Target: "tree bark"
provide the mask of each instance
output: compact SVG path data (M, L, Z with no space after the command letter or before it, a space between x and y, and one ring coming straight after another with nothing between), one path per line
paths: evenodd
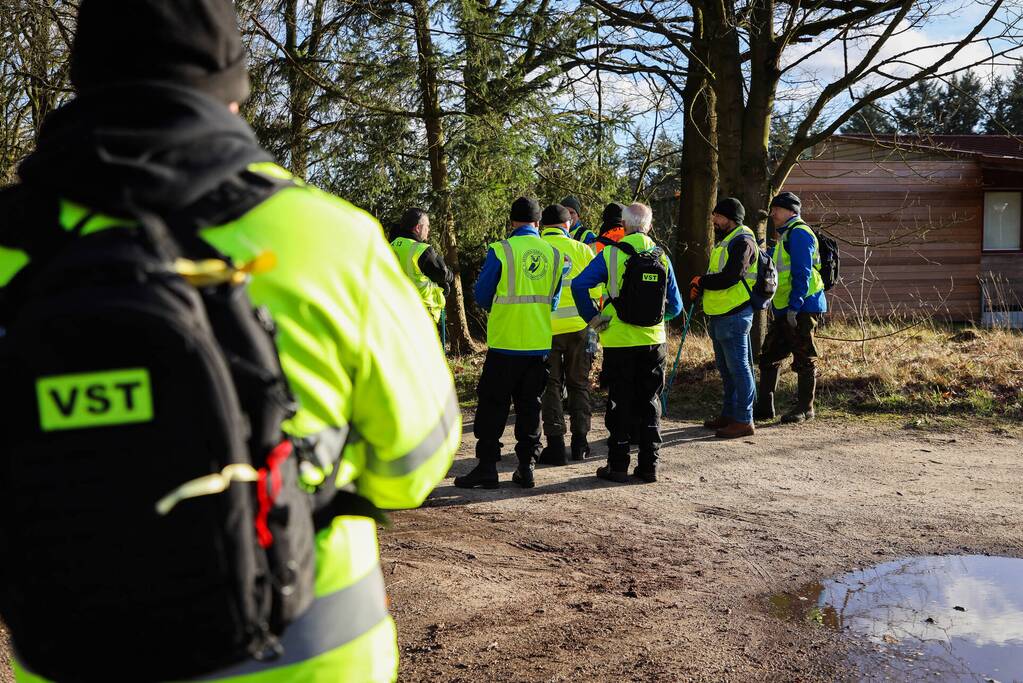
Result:
M688 284L693 277L706 272L713 241L711 214L718 190L717 123L715 95L711 83L711 75L704 66L709 60L709 44L711 37L705 29L706 0L695 0L694 5L693 52L704 64L691 60L683 94L685 110L681 168L681 199L679 209L679 221L678 242L675 246L677 277L684 294L688 295Z
M769 140L774 102L781 76L780 51L774 29L774 0L754 0L751 10L752 29L750 33L750 90L743 114L742 137L742 148L739 171L742 183L739 196L747 210L748 224L753 228L762 244L766 243L768 222L755 217L759 211L767 211L771 199L777 188L770 187ZM768 324L766 312L757 312L754 317L751 339L753 357L758 360Z
M439 98L436 58L429 21L429 9L426 0L410 0L413 10L419 69L419 84L422 103L422 112L427 138L433 200L431 210L440 225L441 240L446 263L455 275L452 291L446 302L447 312L448 337L451 353L458 354L480 351L480 347L471 337L465 308L454 219L451 208L451 193L445 146L443 121Z
M717 131L719 195L741 199L749 215L749 206L741 195L743 187L742 162L744 131L744 77L740 55L740 47L733 0L720 0L706 3L705 30L708 37L708 66L712 73L711 85L714 91Z

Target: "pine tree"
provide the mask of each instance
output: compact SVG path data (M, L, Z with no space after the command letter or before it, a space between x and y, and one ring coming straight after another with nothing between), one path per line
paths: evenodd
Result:
M1023 62L1016 67L1011 79L995 79L988 91L987 102L989 116L985 124L985 132L992 134L1023 134Z
M942 90L932 80L924 80L909 86L902 94L897 97L894 114L899 124L899 132L907 134L920 135L933 134L939 132L943 109Z
M943 134L971 134L976 132L984 120L984 111L982 103L985 95L983 82L971 72L967 71L961 76L953 76L946 85L940 98L941 103L936 129L931 132Z
M884 135L896 132L896 125L891 115L875 104L870 104L859 111L840 130L841 134L848 135L852 134L859 135Z

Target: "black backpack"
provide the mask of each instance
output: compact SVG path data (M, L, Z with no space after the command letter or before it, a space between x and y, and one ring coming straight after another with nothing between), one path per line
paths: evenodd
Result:
M34 226L35 244L25 246L33 260L5 289L0 313L0 420L4 441L0 461L0 610L20 660L31 670L50 679L76 681L111 680L111 666L133 681L185 679L249 658L272 659L282 654L278 635L312 603L315 571L314 532L346 504L342 495L319 506L298 482L299 455L280 427L296 410L277 356L271 316L249 303L244 276L194 232L171 233L162 218L137 212L138 228L111 228L84 236L65 232L50 215ZM174 260L181 252L204 263Z
M820 264L817 269L821 276L824 291L829 291L840 282L840 252L838 243L835 239L820 232L815 228L801 221L797 225L802 225L810 229L817 239ZM791 228L786 234L785 247L787 251L787 237L791 232Z
M770 305L778 286L778 273L774 262L767 249L758 247L754 238L743 234L744 238L753 241L757 249L757 275L755 283L751 289L744 276L741 280L750 295L751 304L754 310L766 310Z
M610 300L620 320L633 325L644 327L656 325L663 321L666 303L667 279L667 270L662 260L663 251L659 246L639 253L630 243L614 242L606 248L621 249L627 256L620 290L617 297Z
M824 291L830 290L840 282L840 254L838 242L833 238L815 230L819 246L820 266L819 271L822 278Z

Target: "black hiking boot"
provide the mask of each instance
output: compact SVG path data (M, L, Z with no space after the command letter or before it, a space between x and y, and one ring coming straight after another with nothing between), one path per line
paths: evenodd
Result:
M757 395L758 400L754 408L753 418L757 421L773 420L776 416L774 401L780 367L774 366L760 367L760 380Z
M605 465L598 468L596 472L596 476L601 479L617 483L628 483L628 471L623 472L611 470L610 467Z
M571 459L574 461L581 461L590 455L590 447L586 438L573 436L571 443Z
M535 488L535 483L532 465L524 465L520 463L520 465L513 474L512 481L521 487L526 489Z
M499 488L499 481L496 467L496 463L486 462L481 461L469 473L455 478L453 483L455 487L467 489L478 487L486 489L495 489Z
M656 466L645 468L641 468L638 466L633 470L633 475L647 483L654 483L658 481L657 472L657 468Z
M567 464L566 455L566 449L563 435L554 437L548 437L547 445L541 452L537 462L542 465L560 466Z
M798 424L815 419L814 403L816 380L814 373L804 373L797 375L797 404L794 410L782 416L781 422L787 424Z
M773 393L758 394L758 400L754 408L753 415L754 421L764 421L773 420L776 416Z

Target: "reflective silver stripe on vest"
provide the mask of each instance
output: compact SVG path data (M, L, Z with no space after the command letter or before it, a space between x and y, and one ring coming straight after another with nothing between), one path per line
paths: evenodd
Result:
M371 446L367 442L366 466L368 471L380 476L389 477L400 477L413 472L435 455L450 435L460 414L456 392L452 392L445 403L444 411L429 433L411 450L397 458L390 460L384 460L377 457Z
M541 295L531 295L527 296L513 296L495 297L493 302L497 304L545 304L550 305L553 301L553 297Z
M387 618L386 595L382 573L378 565L365 577L349 587L315 599L309 609L287 628L280 640L284 653L276 660L264 662L249 660L242 663L193 680L212 680L259 673L300 663L327 653L353 641L371 630ZM364 656L364 652L357 653Z
M557 310L553 312L553 318L560 319L575 317L579 315L578 310L575 306L571 306L563 307L559 306Z
M514 251L509 241L505 240L500 243L505 255L507 275L507 297L498 297L501 298L514 298L516 290L516 265L514 255Z
M609 250L609 267L608 288L609 298L614 299L618 298L619 294L618 273L619 267L618 251L623 251L618 249L614 244L606 245L605 249Z
M777 272L779 273L791 271L791 256L786 260L783 255L789 253L784 245L788 240L793 230L797 227L803 227L812 233L812 229L806 224L801 222L793 225L787 230L781 242L779 242L777 247L778 257L774 259ZM819 250L819 246L815 246L812 258L812 266L819 268L821 264ZM815 244L817 243L816 235L813 235Z
M561 254L552 244L551 246L554 256L552 271L552 287L550 293L550 303L552 303L559 284L562 282L563 272L564 267Z
M740 232L729 240L721 249L716 270L710 271L710 274L719 273L723 271L727 261L728 255L728 251L732 242L736 239L742 238L747 239L751 239L754 243L755 248L759 251L759 246L757 245L755 235L750 231L748 232Z
M523 304L545 304L549 306L553 303L553 299L559 280L556 276L549 296L539 295L526 295L520 296L516 295L516 266L513 248L508 240L500 242L505 256L505 270L507 270L507 296L497 296L493 299L493 303L510 305ZM552 247L555 255L555 264L560 260L560 254L557 249Z

